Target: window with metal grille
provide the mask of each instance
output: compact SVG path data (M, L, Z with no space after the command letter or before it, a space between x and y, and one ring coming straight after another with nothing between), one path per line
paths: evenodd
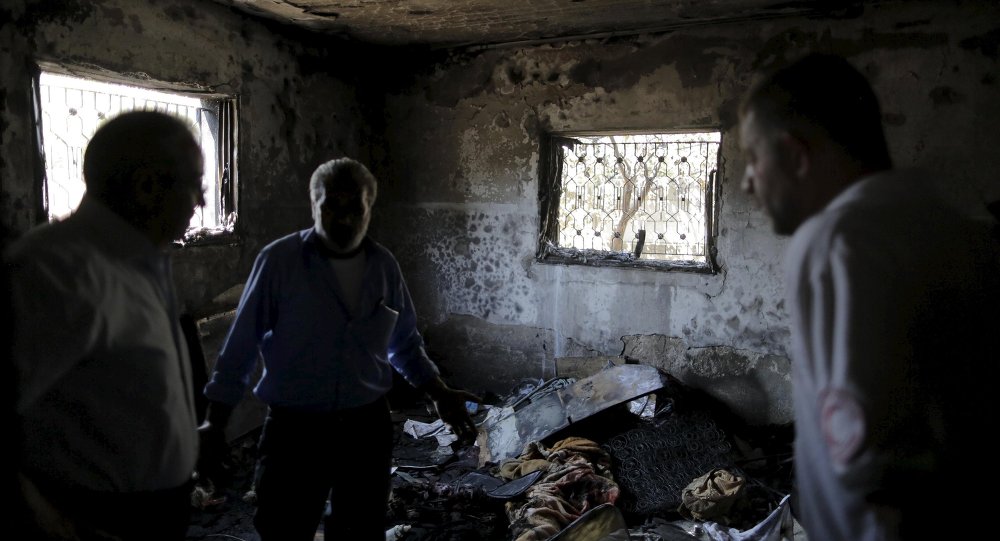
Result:
M542 169L546 177L540 187L541 225L538 259L546 262L714 272L715 204L721 131L676 133L555 134L548 137Z
M199 140L204 158L204 184L206 205L196 210L185 237L188 241L232 231L236 221L236 140L236 100L230 97L203 97L104 82L43 71L40 75L38 93L41 118L41 133L45 162L44 203L49 219L54 220L67 216L78 206L85 190L83 175L83 158L87 144L101 123L123 112L134 110L155 110L179 116L192 126Z

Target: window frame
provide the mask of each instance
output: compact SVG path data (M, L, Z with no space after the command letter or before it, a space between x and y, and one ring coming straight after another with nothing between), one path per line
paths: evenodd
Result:
M240 136L239 122L240 98L238 94L219 93L212 88L188 84L169 83L152 79L143 73L129 75L102 68L74 66L42 60L36 62L31 80L34 120L32 137L37 156L36 193L37 200L36 211L39 223L49 222L48 187L41 92L41 76L43 72L93 81L99 83L126 86L197 99L203 102L201 109L215 115L218 126L216 137L216 179L215 186L220 226L215 229L207 228L201 229L189 228L182 239L175 241L175 245L232 244L236 239L236 234L239 227L239 158Z
M720 270L716 260L718 231L719 194L723 163L722 153L724 132L719 126L678 130L625 130L550 132L543 135L541 139L539 159L539 224L538 243L535 260L544 264L576 265L661 271L717 274ZM576 137L643 135L647 134L679 134L717 132L720 138L716 166L709 174L706 183L704 198L705 207L705 262L689 260L647 260L636 258L633 253L561 247L557 245L560 206L563 194L561 149Z

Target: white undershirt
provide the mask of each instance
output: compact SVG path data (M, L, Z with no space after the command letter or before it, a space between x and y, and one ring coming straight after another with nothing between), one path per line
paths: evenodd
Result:
M362 283L366 260L363 249L350 258L328 258L343 294L342 300L352 318L357 317L360 308L362 293Z

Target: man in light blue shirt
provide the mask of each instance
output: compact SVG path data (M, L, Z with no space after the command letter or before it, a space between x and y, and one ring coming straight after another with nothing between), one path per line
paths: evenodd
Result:
M265 369L253 392L270 408L260 441L260 476L255 524L264 541L312 540L329 496L332 512L324 529L329 539L383 540L393 441L391 421L385 396L392 384L393 369L432 398L440 416L461 438L472 439L476 430L466 410L465 401L480 401L473 394L447 387L424 350L410 296L396 260L388 250L366 236L378 182L361 163L345 158L326 162L313 173L310 186L314 226L274 241L260 252L249 277L232 327L204 392L211 402L205 434L217 446L231 410L241 399L260 353ZM348 445L345 435L366 434L363 445Z

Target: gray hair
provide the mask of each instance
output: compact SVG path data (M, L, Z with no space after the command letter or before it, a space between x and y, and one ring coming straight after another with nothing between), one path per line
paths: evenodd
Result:
M377 181L370 171L361 163L351 158L337 158L321 164L313 173L310 180L310 197L314 202L320 188L326 189L331 186L341 186L346 184L368 189L373 197L377 194Z

